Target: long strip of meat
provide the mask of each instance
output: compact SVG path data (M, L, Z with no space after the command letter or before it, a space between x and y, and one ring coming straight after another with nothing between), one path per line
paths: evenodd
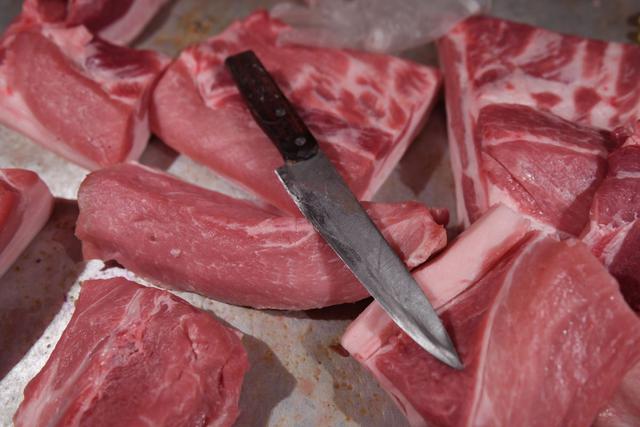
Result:
M247 201L239 200L183 182L169 175L134 164L124 164L91 173L82 184L78 196L80 211L76 233L82 241L85 257L117 261L128 269L170 288L195 292L208 297L230 303L261 308L297 309L315 308L360 300L368 296L367 292L337 256L304 218L281 216L260 208ZM427 208L417 202L392 204L367 204L366 208L385 236L410 268L420 264L446 244L446 232L440 223L443 215L438 211L435 219Z

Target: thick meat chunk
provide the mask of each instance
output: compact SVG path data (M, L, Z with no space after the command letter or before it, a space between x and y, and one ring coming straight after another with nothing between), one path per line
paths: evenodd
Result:
M239 414L238 402L244 375L248 367L248 358L239 338L241 334L221 325L212 317L165 291L141 286L121 278L85 281L72 318L43 370L25 387L25 397L14 418L16 427L61 426L116 426L151 425L169 427L203 425L231 426Z
M338 257L304 218L281 216L260 208L247 201L239 200L185 183L169 175L137 165L125 164L95 172L87 177L79 191L80 214L75 234L82 240L85 258L114 259L124 266L167 287L194 292L225 302L262 308L299 309L315 308L354 301L367 297L366 291ZM367 210L387 238L410 268L417 266L446 244L445 229L434 220L427 208L415 202L395 204L367 204Z
M10 28L0 42L0 123L12 128L60 155L86 168L94 169L139 157L145 147L150 134L147 115L150 92L156 80L168 61L162 55L149 51L139 51L110 44L90 34L84 27L62 28L51 26L42 27L17 24Z
M272 171L284 162L277 150L254 122L223 62L227 56L249 49L254 50L299 112L318 140L321 147L335 165L358 198L366 200L372 196L389 174L421 127L433 102L440 80L437 70L393 57L353 51L295 46L278 46L276 39L286 25L271 18L264 12L258 12L241 21L236 22L219 35L185 50L168 69L153 94L151 117L153 131L176 150L210 167L276 207L295 215L299 212Z
M50 216L53 206L53 198L47 186L34 172L20 169L0 169L0 276L4 274L45 224Z

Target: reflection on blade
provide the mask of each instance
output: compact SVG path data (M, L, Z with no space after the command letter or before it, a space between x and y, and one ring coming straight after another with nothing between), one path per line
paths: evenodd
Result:
M319 152L308 160L287 163L276 172L301 211L394 321L415 341L435 357L453 368L461 369L462 365L451 341L439 317L409 272L368 216L329 161L322 153Z

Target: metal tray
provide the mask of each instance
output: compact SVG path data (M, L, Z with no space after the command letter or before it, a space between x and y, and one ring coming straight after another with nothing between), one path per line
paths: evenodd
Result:
M406 426L405 419L382 389L353 359L346 357L338 345L342 331L370 301L318 310L294 312L250 309L223 304L192 294L175 292L193 304L206 310L245 333L244 344L249 354L251 368L245 379L240 403L242 412L237 426ZM43 366L71 316L81 279L122 275L137 279L131 273L115 268L104 270L101 262L82 263L79 242L72 236L78 207L73 199L86 171L39 147L20 135L0 126L0 167L24 167L38 172L58 198L52 218L8 273L0 279L0 426L8 426L21 399L24 386ZM493 14L575 34L623 42L633 30L630 17L640 11L640 0L542 0L535 2L524 0L493 0ZM391 201L418 199L432 206L449 207L455 220L452 176L449 164L444 107L440 101L424 130L408 151L377 195L376 200ZM221 31L233 20L244 16L257 8L269 8L278 1L200 0L177 0L164 10L141 37L137 46L156 49L174 57L185 46ZM207 169L176 153L158 141L152 141L142 157L142 162L168 171L190 182L240 197L249 197ZM20 1L0 0L0 28L4 28L19 11ZM435 64L436 56L432 45L406 53L407 57L423 63Z

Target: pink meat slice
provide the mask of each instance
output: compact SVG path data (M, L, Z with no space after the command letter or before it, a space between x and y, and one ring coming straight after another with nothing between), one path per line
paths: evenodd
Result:
M21 132L46 148L86 168L94 169L136 158L142 153L149 136L148 107L151 88L169 60L152 51L140 51L113 45L91 35L84 27L62 28L51 26L40 27L19 23L12 26L1 40L0 55L0 123Z
M592 128L611 130L625 123L640 113L640 47L631 45L593 40L555 33L547 30L487 16L476 16L463 21L438 42L438 49L444 72L452 165L454 172L459 218L467 225L480 217L490 206L493 189L486 184L485 145L477 133L479 116L484 108L493 104L517 104ZM559 133L573 133L571 126L560 126ZM532 114L530 119L531 125L535 128L537 117ZM519 131L525 135L529 128L528 124ZM579 208L583 209L585 203L579 202ZM582 175L590 175L586 170Z
M85 258L114 259L127 268L167 287L194 292L224 302L261 308L296 309L316 308L359 300L369 295L337 256L304 218L284 216L262 209L247 201L239 200L185 183L169 175L134 164L124 164L92 173L82 184L78 196L80 213L75 234L82 240ZM446 234L442 225L436 222L427 208L415 202L394 204L367 204L366 208L383 233L410 268L417 266L446 244Z
M91 280L83 283L73 316L45 366L25 388L24 399L14 417L15 427L62 426L111 426L120 425L189 426L202 425L231 426L239 415L238 403L244 375L248 368L248 357L240 341L241 333L223 326L208 314L193 307L183 300L165 291L144 287L120 277L106 280Z
M136 38L161 8L169 1L167 0L24 0L21 18L38 23L53 23L69 27L84 25L90 32L111 43L122 45L128 44Z
M51 213L53 205L53 198L46 184L33 172L21 169L0 169L0 276L4 274L44 225L47 221Z
M437 70L394 57L353 51L277 44L278 34L288 27L265 12L257 12L243 20L234 23L219 35L185 50L169 68L154 91L151 112L152 129L169 145L178 151L204 164L275 206L289 213L300 214L272 171L284 162L276 149L254 122L223 63L227 56L249 49L254 50L299 112L319 141L321 147L338 169L358 198L367 200L375 193L421 128L431 107L441 79Z
M486 206L503 203L533 219L543 229L552 230L576 236L580 234L588 222L591 202L597 188L606 174L608 147L614 143L609 133L563 120L552 114L539 111L527 106L512 104L491 104L480 109L476 129L476 140L480 145L480 169L484 178L487 200Z
M419 347L395 326L382 330L366 317L356 319L343 338L343 346L370 371L393 397L414 426L490 425L495 426L586 426L594 420L599 410L612 395L625 373L640 357L640 322L621 297L616 282L582 243L574 240L560 242L537 231L530 232L519 239L508 240L499 252L478 250L475 254L485 267L459 271L447 276L438 271L438 263L460 263L454 257L473 243L484 246L484 235L492 231L482 226L470 229L473 234L454 244L452 249L459 245L457 253L446 252L425 268L423 274L433 279L420 282L440 305L439 312L452 337L465 366L463 371L454 371L439 362ZM440 290L454 288L452 300Z

